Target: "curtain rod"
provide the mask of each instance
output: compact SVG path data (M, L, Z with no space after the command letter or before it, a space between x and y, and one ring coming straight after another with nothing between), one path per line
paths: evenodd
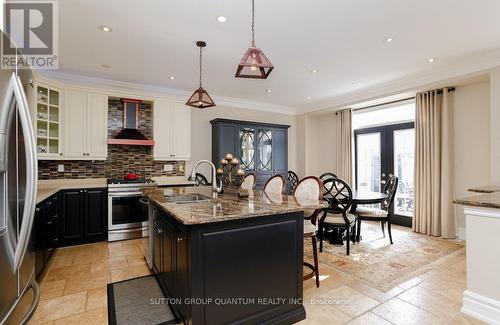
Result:
M411 96L413 97L410 97L398 100L387 102L382 103L354 109L352 109L352 111L356 111L368 109L380 106L393 104L410 100L415 99L415 96ZM455 91L455 87L449 87L447 88L449 92L453 92ZM438 94L442 94L443 91L442 90L438 90Z

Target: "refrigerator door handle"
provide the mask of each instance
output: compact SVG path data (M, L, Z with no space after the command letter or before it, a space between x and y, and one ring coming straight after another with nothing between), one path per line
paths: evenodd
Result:
M33 224L36 205L37 175L37 163L35 139L33 128L30 116L27 98L22 86L21 80L13 73L11 79L11 84L18 107L19 118L24 137L26 161L26 186L25 201L22 222L20 229L18 243L14 256L14 269L17 270L20 266L24 258L28 245Z
M25 325L23 324L28 324L29 319L30 320L34 313L39 301L40 297L40 291L39 284L38 284L33 276L31 280L30 285L33 290L34 294L34 297L29 309L24 317L20 322L20 324Z

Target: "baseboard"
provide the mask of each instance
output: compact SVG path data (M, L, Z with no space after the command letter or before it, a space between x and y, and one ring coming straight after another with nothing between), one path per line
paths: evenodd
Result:
M462 240L466 240L466 228L464 227L459 227L458 230L458 239Z
M500 301L485 297L481 295L475 293L468 290L465 290L463 294L463 305L461 311L466 314L481 320L490 324L500 325Z

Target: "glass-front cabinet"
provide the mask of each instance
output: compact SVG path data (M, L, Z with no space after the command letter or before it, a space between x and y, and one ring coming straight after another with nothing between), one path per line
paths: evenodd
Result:
M247 173L256 173L256 188L260 189L271 176L278 174L285 176L288 169L288 147L287 134L289 126L285 125L240 121L221 119L216 119L211 121L213 130L212 138L213 142L213 154L212 161L217 165L224 155L228 152L232 153L240 160L240 166Z
M54 88L39 84L36 86L35 107L35 116L37 151L39 158L50 158L61 155L61 130L60 126L61 120L61 105L61 95L59 90Z

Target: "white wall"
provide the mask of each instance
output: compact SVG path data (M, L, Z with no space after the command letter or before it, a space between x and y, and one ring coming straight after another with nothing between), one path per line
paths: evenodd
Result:
M491 152L491 178L490 185L500 185L500 169L498 165L500 161L500 129L499 125L500 117L500 66L490 72L490 118L491 140L490 144Z
M252 110L235 108L224 106L216 106L201 110L197 109L193 109L191 116L191 159L186 165L186 176L190 173L193 165L199 160L204 159L212 160L212 130L210 120L219 118L270 123L284 124L292 126L288 130L288 163L289 169L295 170L296 166L296 117L292 115ZM201 170L205 175L210 176L209 168L205 167Z
M3 24L4 22L4 5L5 1L4 0L0 0L0 30L2 30L3 32L4 28Z
M464 197L472 195L468 188L490 185L491 181L490 164L491 160L490 139L490 82L482 82L480 83L457 87L453 95L454 97L454 166L455 198ZM463 211L463 207L457 205L456 212L459 228L465 228L465 217Z
M315 116L309 116L305 117L307 124L305 159L305 166L304 170L305 176L311 175L318 176L325 172L331 172L335 173L336 169L336 149L337 143L335 127L336 127L335 112L323 115Z

